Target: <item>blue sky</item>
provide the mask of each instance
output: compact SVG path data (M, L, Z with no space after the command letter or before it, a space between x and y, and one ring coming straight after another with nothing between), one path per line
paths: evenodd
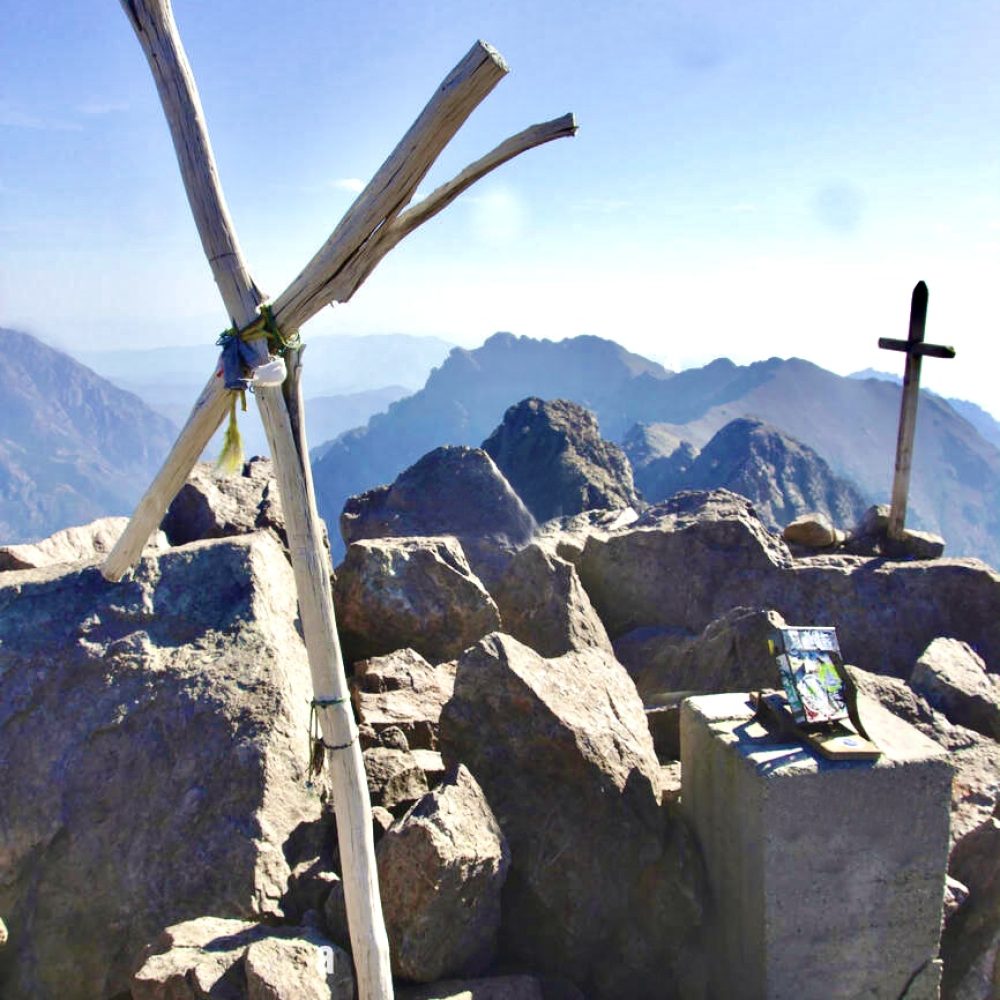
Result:
M901 357L877 351L878 336L905 336L910 288L921 278L931 287L927 339L955 345L958 359L924 365L924 384L1000 412L994 381L999 329L994 291L1000 271L1000 79L996 66L1000 5L980 2L663 2L368 0L363 3L175 0L174 10L199 83L226 194L252 273L275 296L310 258L446 74L478 36L497 46L513 69L448 147L427 181L427 191L515 131L571 110L578 114L579 135L528 153L486 179L394 251L351 302L317 316L305 333L429 332L472 347L496 330L557 338L586 332L606 336L677 369L726 355L739 362L796 354L843 373L869 366L901 370ZM0 324L29 330L56 344L161 346L211 340L227 323L194 230L149 72L123 13L113 0L5 0L0 61Z

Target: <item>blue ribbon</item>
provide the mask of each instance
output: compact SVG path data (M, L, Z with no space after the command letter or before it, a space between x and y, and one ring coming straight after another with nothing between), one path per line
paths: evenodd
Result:
M251 388L252 379L245 376L244 371L249 368L252 372L257 355L253 348L238 336L231 333L222 334L219 341L222 348L222 363L225 386L226 390L238 390L245 391Z

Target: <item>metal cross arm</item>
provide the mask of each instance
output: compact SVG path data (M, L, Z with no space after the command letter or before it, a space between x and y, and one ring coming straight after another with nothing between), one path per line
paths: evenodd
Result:
M877 345L883 349L904 352L906 357L893 483L892 500L888 532L890 538L897 540L903 538L915 433L922 357L952 359L956 354L954 347L924 343L927 307L929 295L927 285L921 280L914 288L912 293L908 336L906 340L880 338Z
M314 705L328 759L338 818L337 826L352 947L360 1000L386 1000L392 996L388 943L380 904L367 785L350 704L331 595L329 566L316 510L300 394L301 354L295 348L287 353L288 375L283 386L258 385L255 394L266 431L284 509L303 634L313 682ZM478 105L508 70L498 52L480 42L451 71L414 123L308 265L273 304L272 313L278 329L288 336L328 303L347 301L382 259L407 234L440 211L472 183L522 151L576 132L572 115L532 127L508 139L414 207L406 207L436 158ZM195 82L174 22L169 0L120 0L150 64L171 133L188 198L207 259L234 328L244 330L257 319L264 297L251 278L226 207ZM231 398L219 373L213 372L163 466L138 505L122 537L101 569L108 580L119 580L135 561L224 417ZM257 340L259 362L267 360L266 341Z

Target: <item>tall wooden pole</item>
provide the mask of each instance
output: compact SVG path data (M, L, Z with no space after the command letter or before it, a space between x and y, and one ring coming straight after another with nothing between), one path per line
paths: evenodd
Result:
M953 348L924 343L928 297L928 286L921 280L912 291L908 337L905 341L883 338L879 340L879 348L906 352L906 357L895 461L888 537L898 541L903 537L914 446L922 357L927 355L952 359L956 354Z
M300 454L282 390L278 387L257 387L256 394L271 452L282 500L303 631L323 739L332 750L329 755L350 934L359 993L362 1000L391 1000L393 993L388 940L379 897L370 802L337 633L330 586L330 570L306 469L307 454ZM209 262L235 326L243 329L256 319L261 296L250 275L229 221L194 80L179 37L168 0L121 0L153 71L169 125L188 196Z

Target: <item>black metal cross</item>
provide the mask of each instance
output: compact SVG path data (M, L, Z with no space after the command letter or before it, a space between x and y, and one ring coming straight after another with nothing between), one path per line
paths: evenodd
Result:
M911 468L919 390L921 363L923 356L951 359L957 354L952 347L924 343L928 293L927 285L922 280L913 288L908 336L906 340L880 338L877 345L883 349L905 352L906 360L896 454L890 518L888 532L890 538L899 540L903 533Z

